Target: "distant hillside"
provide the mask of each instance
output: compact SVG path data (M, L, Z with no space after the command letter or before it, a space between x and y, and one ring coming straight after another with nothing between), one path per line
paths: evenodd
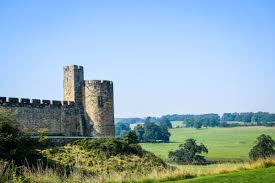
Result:
M144 118L115 118L115 123L126 123L131 124L138 123L144 120L142 119Z

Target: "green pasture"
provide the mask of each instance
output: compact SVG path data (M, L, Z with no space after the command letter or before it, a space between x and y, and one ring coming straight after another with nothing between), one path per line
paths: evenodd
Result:
M173 183L233 183L231 182L240 183L274 183L275 177L275 167L270 167L272 168L265 168L253 170L249 170L231 173L221 175L203 176L201 177L188 180L185 180L173 181Z
M192 138L196 139L198 143L202 143L208 147L209 152L206 156L207 160L222 161L234 161L247 160L249 159L248 154L250 150L253 146L257 137L262 134L266 134L271 135L275 141L275 127L265 127L255 126L253 127L247 127L225 128L204 128L200 129L188 128L181 128L171 129L170 132L171 134L170 143L143 143L141 144L143 148L154 153L164 159L167 159L169 151L177 149L177 147L187 139Z

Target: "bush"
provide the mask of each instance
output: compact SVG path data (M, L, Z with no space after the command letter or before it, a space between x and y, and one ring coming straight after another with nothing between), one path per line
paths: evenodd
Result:
M120 139L124 140L125 141L130 144L138 144L139 142L139 140L137 134L136 135L135 131L131 131L133 130L129 131L128 133L124 133L121 137Z
M12 160L16 165L20 164L20 165L26 161L30 163L34 162L38 159L41 158L37 152L36 153L36 148L39 144L36 142L27 135L18 129L18 127L14 117L11 111L5 110L0 110L0 159L11 162Z
M132 154L140 156L143 154L143 151L140 145L136 144L129 144L128 142L114 138L98 138L94 139L88 140L83 140L76 142L75 143L75 144L80 145L83 149L87 150L91 150L95 151L99 153L103 153L108 156L114 156L119 154L126 155Z
M203 144L199 145L196 144L196 140L192 139L187 139L185 143L180 145L179 144L179 149L174 151L169 152L169 155L168 155L171 160L177 162L177 163L190 164L205 164L206 162L205 157L197 154L206 153L208 153L208 150Z
M262 134L257 139L257 143L251 150L249 154L250 159L255 160L263 158L262 159L268 158L275 155L275 151L274 149L275 145L275 141L268 135Z

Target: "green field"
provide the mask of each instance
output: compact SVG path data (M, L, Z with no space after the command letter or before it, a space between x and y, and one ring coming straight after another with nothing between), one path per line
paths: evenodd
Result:
M183 128L171 129L170 132L171 134L170 143L154 143L156 144L148 143L143 143L141 144L143 148L154 153L164 159L167 159L168 153L169 151L177 149L178 145L182 143L189 138L193 138L197 140L197 142L202 143L208 147L209 152L206 156L208 160L224 161L237 160L248 160L248 155L249 151L253 146L256 139L260 134L266 134L271 135L274 140L275 138L275 128L269 127L237 127L235 128L201 128L203 129Z
M275 181L275 167L270 167L272 168L265 168L253 170L249 170L232 173L225 174L221 175L205 176L188 180L173 181L176 183L233 183L231 182L240 183L274 183Z

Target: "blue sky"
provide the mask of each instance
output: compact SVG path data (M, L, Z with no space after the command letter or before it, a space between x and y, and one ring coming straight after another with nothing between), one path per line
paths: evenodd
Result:
M7 1L1 0L0 5L0 63L1 77L0 96L57 99L63 99L63 66L73 64L85 66L85 79L105 79L114 81L115 93L115 117L154 116L177 113L182 114L192 113L196 114L213 112L220 114L224 112L264 111L275 112L275 1L260 0L256 1L250 0L142 0L109 1L105 0L92 1L74 0L43 0Z

